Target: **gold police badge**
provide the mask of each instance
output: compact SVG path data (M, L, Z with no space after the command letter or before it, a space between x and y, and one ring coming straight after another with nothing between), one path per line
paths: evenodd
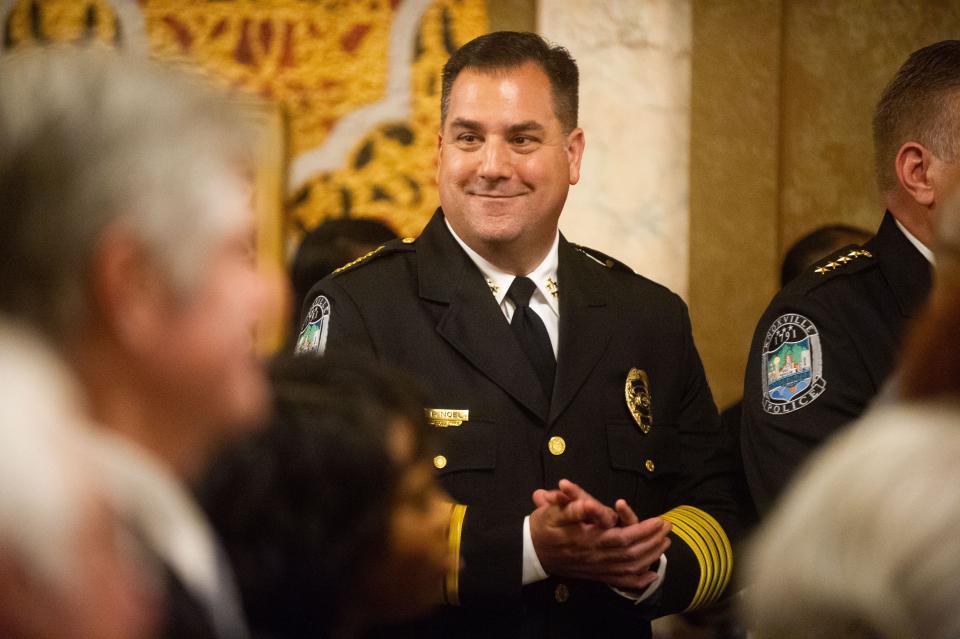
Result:
M636 424L644 434L648 433L653 426L652 405L649 380L645 371L635 368L631 368L627 376L625 386L625 395L627 407Z

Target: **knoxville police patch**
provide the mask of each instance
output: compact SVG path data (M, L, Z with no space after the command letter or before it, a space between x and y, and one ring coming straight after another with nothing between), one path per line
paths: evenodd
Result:
M313 302L307 314L304 325L299 334L295 350L296 354L308 353L323 355L325 349L330 319L330 303L326 296L320 295Z
M822 394L827 384L822 375L822 355L819 332L813 322L800 314L784 314L777 318L771 325L766 334L763 346L762 365L764 397L762 402L764 411L774 415L793 412L809 404Z

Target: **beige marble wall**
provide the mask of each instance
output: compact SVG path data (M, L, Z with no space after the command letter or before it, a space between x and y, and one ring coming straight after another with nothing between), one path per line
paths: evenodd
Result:
M641 273L686 296L688 275L688 194L691 7L687 0L612 0L604 2L585 0L541 0L538 4L538 32L571 50L581 71L580 98L580 124L585 129L586 143L581 182L572 189L561 221L561 229L573 241L588 245L617 257Z

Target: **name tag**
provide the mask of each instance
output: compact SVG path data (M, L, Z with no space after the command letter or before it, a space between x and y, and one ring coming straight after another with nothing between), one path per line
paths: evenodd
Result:
M465 422L469 421L469 410L446 409L434 408L425 408L424 412L426 419L431 426L441 428L456 427L460 426Z

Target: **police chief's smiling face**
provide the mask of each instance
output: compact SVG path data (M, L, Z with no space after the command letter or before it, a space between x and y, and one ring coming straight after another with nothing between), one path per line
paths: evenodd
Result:
M440 155L437 175L441 205L450 224L465 243L498 266L498 258L520 255L535 258L531 269L544 257L552 244L569 186L578 182L584 135L578 127L566 133L554 110L550 81L539 65L529 62L515 68L492 70L464 69L457 77L450 92L448 110L440 139Z

